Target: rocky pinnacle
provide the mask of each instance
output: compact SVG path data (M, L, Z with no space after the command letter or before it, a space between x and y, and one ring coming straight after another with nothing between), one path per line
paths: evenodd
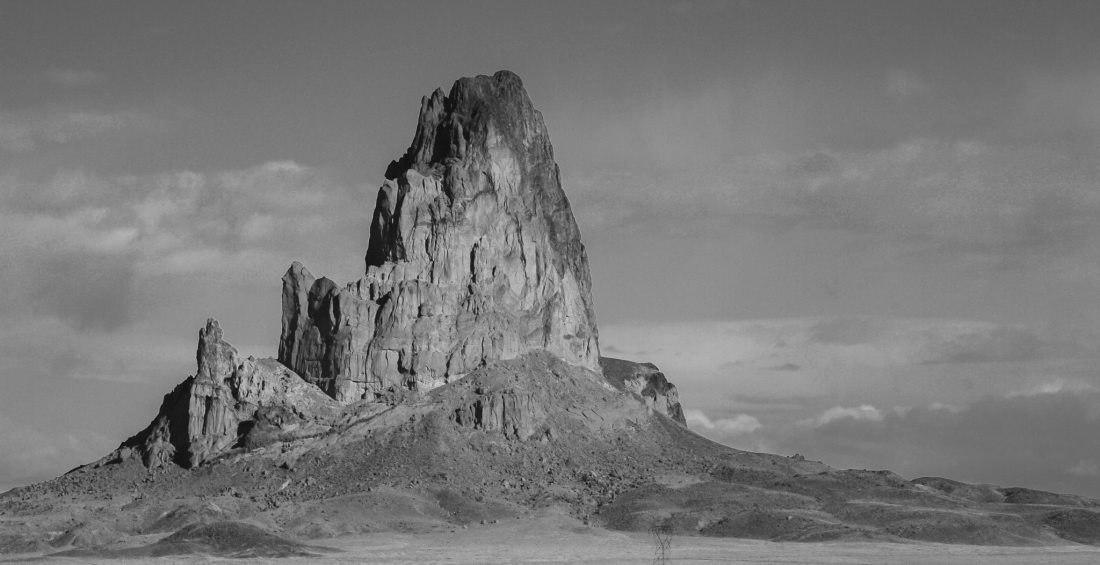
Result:
M587 256L576 223L561 184L549 136L541 114L534 109L518 75L503 70L494 75L459 79L446 95L441 88L422 100L416 134L406 154L390 164L374 205L364 278L341 287L327 278L315 279L300 263L294 263L283 278L283 313L279 360L335 398L346 403L393 386L427 390L461 377L489 360L514 358L533 350L546 350L574 365L600 372L598 336L592 304Z

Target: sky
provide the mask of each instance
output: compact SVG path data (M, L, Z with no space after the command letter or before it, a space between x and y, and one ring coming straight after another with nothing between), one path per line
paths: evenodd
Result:
M910 479L927 476L1100 496L1100 57L1100 3L1092 2L342 2L0 2L0 490L45 479L100 457L149 423L171 386L193 373L197 330L213 316L242 355L274 356L280 329L280 278L293 260L342 283L362 276L373 204L387 164L402 155L413 136L421 97L462 77L508 69L521 76L551 135L561 176L587 246L603 355L656 363L678 387L691 429L732 447L813 458L839 468L891 469Z

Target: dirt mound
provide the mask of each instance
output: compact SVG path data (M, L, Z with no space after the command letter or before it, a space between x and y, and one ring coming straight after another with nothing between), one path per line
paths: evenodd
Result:
M846 522L879 529L883 532L899 538L942 543L962 543L980 545L1032 546L1048 542L1041 529L1020 516L957 505L944 504L938 507L916 506L878 502L857 501L844 503L827 509L831 515Z
M779 509L749 509L723 518L699 531L702 535L721 537L731 537L780 541L829 541L847 538L865 536L865 532L852 526L828 520L826 516L811 512L790 512Z
M982 545L1019 546L1041 545L1046 541L1038 528L1025 522L1022 518L1013 516L1001 516L977 513L942 512L915 513L914 517L896 520L884 526L883 531L907 539L944 543Z
M1058 536L1064 539L1078 543L1096 545L1100 545L1100 511L1081 509L1070 509L1068 510L1060 510L1044 514L1041 519L1041 523L1053 529Z
M204 524L192 524L154 543L142 547L119 549L78 549L55 553L50 556L98 558L134 558L188 555L204 555L234 558L277 558L297 556L312 556L337 551L332 549L306 545L279 537L251 524L231 521L224 521Z
M939 477L923 477L911 481L915 484L922 485L940 492L974 502L983 503L998 503L1005 502L1005 494L998 487L991 485L973 485Z
M278 537L250 524L229 521L190 525L183 528L151 546L153 556L161 555L203 553L234 557L278 557L315 555L305 545Z
M1005 496L1005 503L1016 504L1048 505L1094 507L1100 506L1097 501L1080 496L1059 494L1019 487L1001 489Z
M173 507L168 505L164 511L155 506L146 513L147 518L146 525L142 529L142 533L147 534L167 533L176 531L183 527L198 524L205 524L229 520L237 514L227 511L219 506L216 502L209 501L199 504L187 504Z
M96 524L95 521L81 524L65 532L60 536L49 543L54 548L71 547L98 547L107 545L121 538L122 534L102 524Z

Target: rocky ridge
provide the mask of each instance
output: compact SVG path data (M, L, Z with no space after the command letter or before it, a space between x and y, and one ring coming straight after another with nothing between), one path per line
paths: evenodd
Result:
M650 363L638 363L612 358L601 357L600 361L605 379L616 388L636 395L652 409L686 426L686 420L680 403L677 389L656 366Z
M341 410L338 403L272 359L241 359L235 348L223 340L222 330L216 320L211 319L199 333L196 374L186 379L165 397L158 414L146 429L127 440L108 459L123 459L139 455L146 467L157 468L173 463L185 467L196 467L234 448L249 448L263 442L265 436L280 435L285 439L311 436L330 430Z
M613 368L614 375L633 377L605 379L602 374L569 364L546 351L535 351L511 360L496 360L470 372L470 377L428 392L394 387L370 400L341 404L273 359L241 359L232 345L225 341L218 321L211 319L199 333L196 373L166 395L159 412L149 426L92 466L138 459L150 470L172 466L191 468L229 458L266 454L288 465L306 453L345 445L369 436L383 437L411 420L441 413L452 425L518 442L560 440L563 427L592 430L628 428L657 414L684 423L674 388L654 366L602 357L602 363ZM550 394L543 380L567 378L571 384ZM599 401L578 398L578 390L586 390ZM484 374L507 376L486 381Z

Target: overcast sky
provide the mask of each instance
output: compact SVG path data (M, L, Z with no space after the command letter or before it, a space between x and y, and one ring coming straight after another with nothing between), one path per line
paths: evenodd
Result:
M1100 32L1100 2L404 2L1 2L0 7L0 452L0 490L52 476L99 457L148 423L171 386L193 373L197 332L207 317L219 318L228 340L246 355L273 356L280 328L280 277L293 259L342 283L361 277L374 197L388 162L401 155L413 136L421 96L458 78L508 69L519 74L549 127L563 181L588 247L603 354L656 363L677 384L693 430L735 447L807 456L841 468L889 468L909 478L929 475L1100 496Z

